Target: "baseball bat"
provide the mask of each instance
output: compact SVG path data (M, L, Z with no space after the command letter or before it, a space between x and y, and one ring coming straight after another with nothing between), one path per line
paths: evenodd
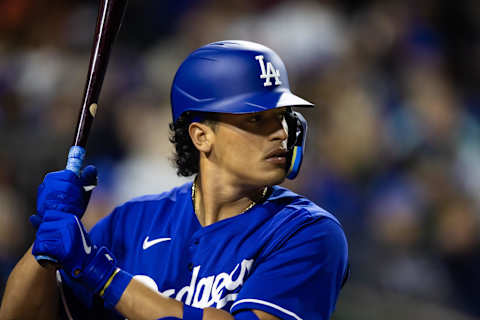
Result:
M90 56L90 60L82 102L77 122L73 143L68 154L66 169L72 171L79 176L86 152L86 146L90 130L97 111L99 97L107 67L112 46L120 28L127 4L127 0L101 0L98 15L94 37L94 40ZM37 261L43 266L54 264L58 265L56 259L48 256L36 256Z

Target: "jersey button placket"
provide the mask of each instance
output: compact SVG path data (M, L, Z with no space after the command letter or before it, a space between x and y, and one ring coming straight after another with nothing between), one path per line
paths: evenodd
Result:
M196 250L200 242L199 238L193 238L190 246L190 250L192 251ZM190 262L188 265L188 269L191 273L193 270L194 266L193 262Z
M197 250L198 246L200 242L200 239L198 238L193 238L191 241L190 247L189 245L190 250Z

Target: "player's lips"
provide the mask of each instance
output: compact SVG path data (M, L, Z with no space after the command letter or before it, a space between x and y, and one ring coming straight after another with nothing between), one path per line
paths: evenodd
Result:
M286 149L282 148L277 148L269 153L266 158L266 161L273 163L284 164L286 163L286 157L288 152Z

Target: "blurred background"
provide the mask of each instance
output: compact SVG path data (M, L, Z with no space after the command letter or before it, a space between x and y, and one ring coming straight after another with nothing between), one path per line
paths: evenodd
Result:
M170 163L171 151L168 136L170 83L181 61L194 49L209 42L227 39L241 39L261 42L278 52L286 64L293 91L318 105L315 109L302 111L310 125L306 158L299 178L284 185L308 197L337 216L344 226L349 241L352 276L341 293L333 319L480 319L480 256L479 252L480 182L480 1L421 1L205 0L130 1L121 32L115 45L100 100L100 107L89 142L87 160L99 168L100 185L95 191L84 221L90 227L113 208L132 197L146 193L158 193L187 180L178 178ZM97 13L97 1L76 0L60 1L2 0L0 4L0 295L11 269L33 240L34 232L28 221L35 208L36 189L46 172L63 169L80 105Z

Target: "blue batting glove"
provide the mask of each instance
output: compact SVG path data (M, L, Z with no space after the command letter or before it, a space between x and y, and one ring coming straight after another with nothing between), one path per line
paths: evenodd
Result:
M117 268L116 260L112 253L105 247L97 248L92 242L84 227L77 216L65 212L49 210L45 214L43 220L37 232L35 241L32 249L32 253L35 257L42 256L48 256L54 258L60 264L63 271L72 279L79 282L88 290L94 294L99 294L103 297L105 307L111 309L115 306L132 278L130 274Z
M65 212L73 214L81 219L87 207L92 191L97 184L97 170L95 166L91 165L85 168L79 177L70 170L64 170L50 173L46 175L43 182L38 188L37 203L37 214L30 216L30 221L37 230L42 220L44 215L47 210L52 210Z
M43 220L37 232L35 241L32 250L32 254L36 257L40 255L44 256L48 256L56 259L66 273L71 277L80 281L87 287L95 293L99 292L103 287L112 273L116 268L116 261L112 254L104 247L98 248L92 243L88 234L77 216L63 212L50 210L45 213Z

